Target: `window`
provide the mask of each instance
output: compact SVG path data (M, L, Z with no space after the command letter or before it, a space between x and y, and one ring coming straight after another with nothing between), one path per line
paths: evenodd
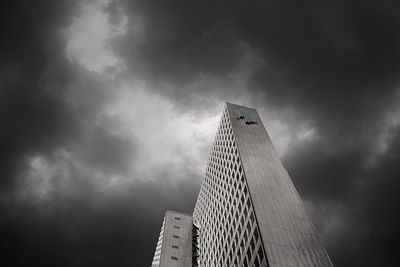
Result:
M172 248L178 249L179 247L180 246L174 245L172 245Z
M247 250L247 256L250 262L251 258L251 255L250 246Z
M250 244L253 251L255 247L254 238L252 238Z
M257 228L256 227L254 234L256 241L257 242L259 238L259 236Z
M179 238L179 236L177 235L173 235L173 238Z
M174 226L175 229L180 229L180 227L175 225Z
M179 217L174 217L175 220L181 220L181 218Z
M178 260L178 258L174 256L171 256L171 259L176 260Z
M264 258L264 254L261 246L260 245L258 252L258 253L259 256L261 263Z
M244 236L243 234L244 242L247 242L247 236L248 238L247 233L248 232L244 231Z
M254 215L251 211L250 218L251 222L253 223L255 219L254 216Z

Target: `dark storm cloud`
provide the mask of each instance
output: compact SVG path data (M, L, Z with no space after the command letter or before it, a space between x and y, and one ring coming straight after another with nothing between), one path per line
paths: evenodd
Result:
M136 185L121 193L100 197L101 192L92 193L93 185L80 185L83 192L73 195L58 195L48 203L40 206L25 202L1 202L2 216L0 220L2 226L0 231L2 236L0 243L3 249L3 257L2 262L10 266L42 265L73 266L118 266L147 265L151 258L142 257L152 253L159 234L160 226L165 211L164 205L176 207L185 212L190 212L194 203L197 187L187 183L182 183L171 190L183 191L188 193L185 203L179 203L173 195L160 195L160 187L166 192L170 184L153 184L145 182ZM24 253L23 258L19 253ZM93 197L97 198L94 202Z
M129 59L134 70L144 72L152 82L165 80L186 85L196 80L200 73L210 76L226 77L234 70L246 54L253 53L259 62L247 82L254 94L260 95L262 90L270 106L279 106L283 104L289 107L301 103L310 109L308 115L316 114L314 109L323 109L328 106L328 112L335 111L331 116L346 116L363 111L357 110L359 101L363 102L361 106L376 105L369 100L374 99L380 103L384 91L388 97L397 81L397 76L399 65L399 35L398 3L391 1L351 1L338 1L320 4L309 1L304 2L282 1L246 1L246 5L240 1L176 1L161 3L154 1L136 1L128 3L133 18L140 17L144 26L143 42L134 50L132 44L136 42L133 30L118 48L124 56ZM204 93L222 98L235 93L233 88L217 87L210 86L201 88ZM162 89L176 99L185 95L188 101L197 94L198 88L186 87L182 93L175 87L178 92Z
M101 201L101 192L98 188L98 181L84 171L89 168L114 174L124 171L132 155L131 144L100 127L91 126L105 98L103 79L68 61L65 55L66 40L65 29L71 22L78 10L77 1L14 1L2 7L0 17L1 36L0 49L0 177L0 219L3 255L2 264L10 266L42 265L85 266L94 264L108 266L113 263L136 262L141 253L133 253L138 234L148 235L146 231L137 231L135 224L144 225L147 218L145 211L131 199L122 199L120 203L105 204ZM153 190L149 184L131 191L132 195L138 197L141 193ZM32 163L36 161L41 169L31 175ZM73 160L58 154L72 154ZM85 165L85 170L81 170L79 165ZM47 175L53 176L47 182ZM126 204L133 201L132 207ZM97 200L99 207L93 205ZM136 212L144 216L135 216ZM154 223L158 223L158 216Z
M367 252L371 257L375 264L391 265L395 260L397 240L400 233L398 227L400 219L396 212L396 203L400 203L400 197L397 191L399 187L399 183L398 179L400 171L398 164L400 157L400 130L398 125L395 129L391 129L390 136L388 142L389 148L386 154L380 160L376 169L368 174L366 183L362 188L361 199L357 201L353 212L359 216L358 225L362 229L359 235L362 246L354 248L360 253ZM381 250L384 250L388 256L383 259ZM380 244L378 250L375 242ZM362 222L369 222L365 224Z
M287 1L144 1L103 1L98 10L105 13L113 28L127 20L126 33L120 34L108 43L116 54L108 54L91 43L85 44L90 49L71 50L69 26L75 24L74 33L80 33L89 21L79 24L72 23L83 14L81 5L96 8L96 1L16 1L1 9L0 24L2 39L0 46L0 217L2 242L9 265L60 265L71 266L150 265L165 208L191 212L198 190L199 174L188 167L192 161L185 149L158 142L151 123L157 123L158 133L171 116L163 116L135 106L124 106L117 117L107 115L111 107L119 107L120 87L128 78L132 76L150 85L142 102L133 102L138 106L155 107L160 112L169 112L168 102L182 114L216 114L215 104L225 100L237 102L243 100L268 114L276 114L281 123L288 125L290 140L283 161L301 194L336 266L390 266L395 262L398 219L394 207L398 203L400 142L399 115L400 20L398 3L394 1L329 1L324 3ZM161 120L138 121L125 118L124 124L133 124L133 134L142 129L146 138L124 136L131 128L120 130L117 119L131 110L140 111L132 117L147 115ZM313 134L303 140L297 132L305 124ZM118 73L115 56L120 58L125 68ZM158 165L138 166L147 160L159 160ZM103 29L90 29L101 38ZM152 106L150 102L161 95L163 99ZM103 20L97 13L88 18ZM170 136L164 136L170 143L177 142ZM179 159L175 165L165 159ZM161 144L155 152L151 144ZM147 149L152 149L150 154L141 153Z
M44 75L54 65L61 68L54 78L59 83L69 83L69 70L62 67L62 60L56 51L63 45L57 37L57 30L68 18L68 14L74 7L66 3L55 3L51 1L34 4L26 1L15 1L3 7L1 11L0 22L2 41L0 45L0 66L1 74L0 83L1 131L0 135L1 171L2 175L1 182L2 188L9 186L19 166L20 155L31 150L45 150L63 140L72 130L75 122L69 117L68 108L58 96L64 88L55 87L46 92Z
M169 96L174 103L185 111L197 108L197 112L203 112L206 105L211 110L218 103L226 100L227 83L232 79L231 72L238 68L238 64L245 56L248 48L238 34L232 21L232 5L234 9L238 4L226 1L182 1L178 0L165 2L149 1L121 1L126 8L126 12L130 14L132 21L139 18L144 28L141 42L137 41L135 27L131 26L126 37L115 46L123 58L127 59L128 67L132 69L132 73L139 73L157 88L162 88L161 92L165 95ZM231 86L232 97L237 89Z
M400 26L398 15L398 4L393 1L332 1L322 4L318 4L311 1L302 2L284 1L246 1L246 5L239 1L183 1L178 0L162 3L151 1L133 1L129 6L133 17L141 17L145 26L144 41L139 48L139 57L153 78L168 78L176 81L193 79L193 75L203 72L212 75L223 75L233 69L245 52L240 44L249 44L265 62L265 66L259 66L251 82L267 91L267 95L280 102L283 95L288 95L289 99L312 103L313 97L321 104L331 104L333 100L345 105L346 110L351 108L353 102L359 99L359 93L371 93L367 98L374 97L373 92L379 84L381 90L390 89L397 78L399 63L399 37L397 33ZM131 46L128 38L122 51L129 56ZM267 87L271 82L273 86Z
M4 37L0 49L1 56L0 67L2 74L0 81L0 121L2 126L0 131L1 161L0 165L2 174L1 187L5 189L11 185L21 166L21 161L26 155L49 154L55 149L69 146L76 147L83 146L90 147L93 151L82 151L82 156L105 167L115 164L114 168L120 168L123 158L128 159L127 144L120 144L125 141L109 133L102 127L92 127L92 123L103 104L112 97L104 90L108 85L105 79L85 69L77 63L71 63L65 55L66 39L65 29L69 25L79 9L77 3L73 1L62 1L55 3L51 1L40 1L34 4L27 1L15 1L2 9L1 20L1 32Z
M338 266L356 266L360 263L369 266L375 266L379 265L392 266L396 260L396 241L400 233L398 229L399 217L396 213L396 205L400 200L397 191L399 184L398 180L399 172L398 162L400 157L399 142L399 131L398 126L390 130L390 136L388 140L388 151L375 164L373 168L362 168L356 165L362 160L351 160L355 165L344 170L353 173L337 175L332 174L327 171L323 173L317 172L314 178L316 184L315 188L330 194L327 189L330 183L320 185L321 176L328 179L337 178L336 184L343 187L341 193L330 197L330 201L341 200L334 205L317 204L327 198L320 193L307 192L311 186L304 185L302 179L305 178L300 168L293 169L293 172L299 171L297 184L307 197L317 206L322 206L318 209L314 209L315 223L322 229L332 227L324 220L332 220L340 224L332 229L336 232L331 234L331 256ZM346 200L338 197L346 191ZM346 186L346 182L357 183ZM343 170L346 166L336 166ZM364 255L369 255L365 260ZM336 191L337 185L333 185Z
M306 142L291 140L284 161L304 199L316 207L313 216L324 237L334 262L341 266L375 266L380 258L388 265L395 259L395 253L386 246L381 246L372 239L391 242L390 231L397 237L399 233L391 219L394 215L393 205L398 202L394 195L400 184L391 178L399 175L400 169L387 158L395 158L399 151L393 140L399 134L391 129L398 121L391 126L386 117L400 104L398 94L400 58L400 35L399 4L394 1L329 1L325 3L284 1L170 1L163 3L152 1L137 1L130 5L132 16L142 16L145 27L144 41L139 48L140 59L146 66L144 72L154 80L165 80L175 83L189 84L197 79L196 75L202 73L207 76L228 77L248 52L258 59L250 63L252 70L244 85L251 103L257 106L266 106L267 110L282 114L281 119L291 123L291 130L296 131L299 123L306 122L314 129L316 135ZM183 86L185 90L162 91L173 99L185 95L184 101L191 103L199 91L198 87ZM216 93L211 86L200 93L212 97L229 99L238 92L228 86L221 86ZM336 228L328 229L330 219L323 216L345 216L339 219ZM386 204L388 210L382 214L375 213L371 206L379 210L379 203ZM386 142L387 151L380 155L378 142ZM391 131L391 140L380 140L384 131ZM385 195L394 202L380 200ZM371 259L364 256L366 251L371 252ZM343 249L343 243L347 243L350 249ZM126 49L122 49L122 54L129 54ZM342 238L336 238L340 229ZM129 37L124 47L129 47Z
M223 73L235 63L240 52L237 48L238 41L234 33L225 22L225 17L223 11L226 7L227 2L220 3L209 1L177 1L158 3L154 1L140 1L130 2L129 6L133 16L140 16L145 26L144 45L140 47L140 59L147 63L150 71L161 78L166 77L186 81L194 74L201 71L218 74ZM125 46L123 52L129 53L129 46ZM171 65L176 68L171 69Z

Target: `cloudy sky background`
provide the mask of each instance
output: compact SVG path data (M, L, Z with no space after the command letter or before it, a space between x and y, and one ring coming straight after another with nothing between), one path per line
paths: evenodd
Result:
M202 175L225 101L251 106L257 109L317 228L335 266L394 266L397 259L400 221L398 217L400 164L400 4L395 0L364 1L252 1L124 0L49 1L12 1L0 10L0 163L0 227L2 259L12 266L150 266L165 209L172 209L191 213L198 193Z

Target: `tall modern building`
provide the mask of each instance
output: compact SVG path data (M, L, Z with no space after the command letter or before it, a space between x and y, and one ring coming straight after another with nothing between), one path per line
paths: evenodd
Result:
M318 267L333 266L325 249L317 234L315 229L288 174L278 156L256 110L238 105L227 103L223 113L211 152L193 215L186 215L182 231L182 219L178 220L168 219L175 213L167 210L152 266L200 266L204 267L225 266L255 266L284 267L294 266L305 267ZM175 239L168 237L175 234Z

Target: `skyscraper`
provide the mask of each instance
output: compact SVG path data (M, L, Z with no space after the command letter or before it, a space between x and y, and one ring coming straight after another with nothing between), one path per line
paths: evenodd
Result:
M317 234L315 229L286 170L283 166L277 154L256 110L238 105L227 103L225 107L210 155L192 219L192 234L187 237L192 243L192 266L268 266L272 267L299 266L316 266L320 267L333 266L325 249ZM175 260L176 265L163 265L162 260L159 266L191 266L189 265L178 265L179 258ZM165 224L163 230L174 226Z

